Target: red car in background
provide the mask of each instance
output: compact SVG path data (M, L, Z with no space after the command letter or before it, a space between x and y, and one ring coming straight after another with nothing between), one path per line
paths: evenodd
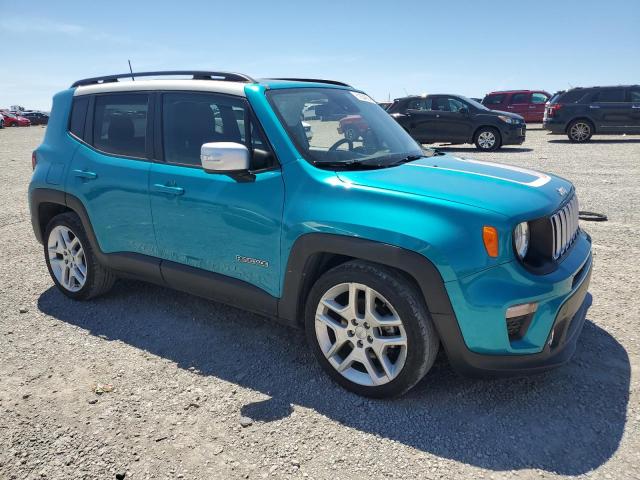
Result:
M337 130L339 134L343 134L346 139L351 141L356 140L368 130L369 126L360 115L349 115L340 119Z
M4 123L5 127L16 126L30 126L32 122L26 118L11 113L7 111L0 111L4 118Z
M538 123L543 121L544 112L546 102L552 97L548 92L541 90L512 90L510 91L497 91L487 94L482 101L483 105L492 110L495 110L515 113L522 116L527 123Z

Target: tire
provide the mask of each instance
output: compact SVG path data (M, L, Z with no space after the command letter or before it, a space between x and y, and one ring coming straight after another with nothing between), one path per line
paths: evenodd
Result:
M593 134L594 130L593 124L587 120L579 119L571 122L567 128L567 135L570 141L576 143L583 143L589 141Z
M323 368L333 380L346 389L359 395L377 398L392 397L402 395L418 383L433 365L439 348L439 338L420 292L408 278L394 269L361 261L351 261L333 268L320 277L310 291L305 307L305 328L308 343ZM374 314L367 314L364 309L365 299L372 299ZM349 304L358 306L353 310L349 310ZM382 346L383 340L392 345ZM335 312L341 309L343 317Z
M355 127L348 127L345 131L344 135L345 139L353 141L357 140L359 136L358 132Z
M103 294L110 290L116 279L115 275L107 268L99 263L78 216L72 212L66 212L52 218L46 227L44 239L44 254L48 270L54 282L60 291L68 297L77 300L87 300ZM64 235L61 241L60 234Z
M476 133L475 137L474 142L478 150L485 151L494 151L501 147L501 136L498 130L492 127L481 127Z

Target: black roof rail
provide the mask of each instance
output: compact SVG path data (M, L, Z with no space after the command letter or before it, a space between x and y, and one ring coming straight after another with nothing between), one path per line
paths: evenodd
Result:
M73 83L71 88L81 86L116 82L122 78L130 78L158 76L190 75L195 80L213 80L230 81L250 83L255 83L254 79L247 75L238 73L224 72L180 70L181 71L164 71L146 72L128 73L88 78L79 80Z
M272 78L272 80L296 81L300 82L321 83L343 86L350 87L352 86L348 84L343 82L333 80L319 79L305 78Z

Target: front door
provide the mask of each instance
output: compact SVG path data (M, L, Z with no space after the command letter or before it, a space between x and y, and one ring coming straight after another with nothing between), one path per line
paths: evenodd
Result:
M628 133L640 133L640 87L633 87L628 90L628 99L630 104L631 110L631 127Z
M511 95L509 104L508 105L508 111L520 115L524 117L525 121L529 121L530 118L529 111L530 93L521 92L519 93L515 93Z
M433 129L437 132L438 142L466 142L470 141L472 131L469 105L454 97L439 96L433 97L432 104L433 111L436 113L433 125Z
M543 121L545 107L546 103L549 99L549 97L546 93L542 92L535 92L531 94L530 103L528 107L528 117L524 117L526 122L533 122L537 123Z
M234 278L256 286L274 296L279 294L280 237L282 213L284 201L284 188L281 172L263 135L251 115L245 99L221 94L197 93L163 93L159 101L162 112L162 141L160 146L162 161L153 165L150 174L151 205L160 258ZM236 177L218 173L207 173L201 168L200 153L201 145L210 142L235 142L244 144L251 150L253 179Z
M110 94L95 95L91 101L81 95L74 100L71 133L85 142L76 149L67 178L66 190L81 201L87 211L101 250L106 253L128 252L154 256L156 252L156 244L151 217L148 186L149 179L151 143L151 125L147 120L149 111L149 96L144 93ZM80 108L88 117L85 129L84 115L81 115L80 125L76 126L73 121L80 115Z

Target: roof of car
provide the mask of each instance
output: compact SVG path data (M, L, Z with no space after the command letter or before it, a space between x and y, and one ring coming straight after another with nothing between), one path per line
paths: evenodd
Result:
M319 87L350 88L350 86L342 82L332 80L297 78L277 78L256 80L244 74L221 72L193 71L166 71L162 72L151 72L120 74L89 78L77 81L71 86L75 89L74 96L111 92L168 90L206 91L245 96L245 86L250 85L261 85L267 88ZM151 79L147 77L170 77L190 75L190 79L161 78Z

